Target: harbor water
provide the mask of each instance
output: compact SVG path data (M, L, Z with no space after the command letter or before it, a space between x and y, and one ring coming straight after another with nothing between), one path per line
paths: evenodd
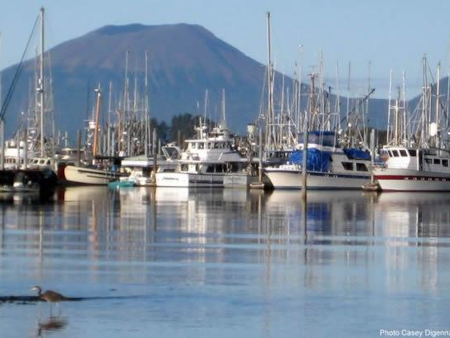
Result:
M251 191L235 189L126 188L113 190L101 187L72 187L58 190L52 198L44 200L32 195L0 195L0 297L37 295L29 289L35 284L81 300L51 304L43 302L0 302L0 337L358 337L377 337L422 330L422 336L450 332L450 268L450 194L374 193L335 191L309 192L306 204L298 191Z

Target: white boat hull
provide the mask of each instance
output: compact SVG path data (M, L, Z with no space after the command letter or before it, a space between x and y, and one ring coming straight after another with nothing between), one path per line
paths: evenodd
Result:
M405 169L374 168L374 175L380 186L383 191L450 191L450 175L447 173L443 173L415 170Z
M65 179L70 182L79 184L98 185L107 185L111 181L120 178L120 173L98 169L87 168L74 166L67 166L64 171Z
M258 178L255 176L240 174L227 174L223 175L217 174L213 175L194 173L167 172L163 173L156 173L156 185L160 187L216 187L221 188L225 187L232 188L247 188L250 183Z
M314 172L308 172L307 183L308 190L344 189L362 189L362 185L370 180L370 176L366 174L364 175L345 174ZM302 179L300 170L284 170L276 168L266 169L265 174L269 179L275 189L302 189Z

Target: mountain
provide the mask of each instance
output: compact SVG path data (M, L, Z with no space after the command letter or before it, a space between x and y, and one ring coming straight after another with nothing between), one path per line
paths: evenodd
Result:
M144 55L148 50L150 104L151 116L169 122L174 115L187 112L195 114L204 111L203 105L206 89L209 94L208 117L217 121L219 117L222 88L226 91L227 122L232 130L243 133L247 123L254 122L259 113L265 68L262 64L250 58L237 49L223 41L201 26L186 24L162 25L149 25L132 24L123 26L106 26L75 39L59 44L50 50L56 121L58 128L63 131L67 130L73 136L76 130L84 128L85 121L93 106L93 89L100 82L104 93L104 108L107 104L107 90L109 82L112 81L113 93L113 102L116 106L123 96L125 73L125 55L129 53L128 71L132 89L135 77L142 84L145 68ZM29 60L25 63L23 72L6 115L6 134L10 134L18 127L19 113L27 110L35 64L35 60ZM382 127L386 103L382 100L371 100L371 125ZM17 65L4 69L3 76L3 98L12 81ZM344 103L340 110L345 112L345 100L340 101Z

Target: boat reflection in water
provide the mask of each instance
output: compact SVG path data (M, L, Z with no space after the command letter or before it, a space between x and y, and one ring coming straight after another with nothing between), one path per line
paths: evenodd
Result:
M375 210L377 220L384 225L376 235L385 239L386 251L386 266L389 273L386 277L389 286L401 291L401 285L408 277L417 282L417 287L428 291L438 292L440 287L447 285L449 275L446 269L442 269L443 265L450 263L450 257L448 248L450 248L450 211L448 207L450 203L450 193L398 193L380 194Z
M308 332L311 337L331 336L338 329L346 336L377 335L381 326L400 327L413 320L417 327L426 327L429 317L420 315L431 312L437 327L447 323L450 252L450 194L365 193L360 191L308 191L307 203L302 202L300 191L274 191L270 193L258 190L210 189L136 188L113 190L103 187L69 187L57 192L55 200L41 205L32 204L1 203L0 254L3 294L10 294L37 284L76 296L121 296L116 300L64 303L64 315L74 324L63 328L66 336L77 336L76 326L82 324L97 336L123 329L124 322L134 330L131 335L142 337L156 335L170 327L169 336L211 336L211 327L220 328L221 337L233 335L237 331L258 336L290 336L294 333ZM35 331L36 311L32 306L12 307L3 303L0 313L6 334L24 326ZM320 318L330 318L325 326ZM16 318L25 318L21 326ZM356 323L368 323L363 328Z

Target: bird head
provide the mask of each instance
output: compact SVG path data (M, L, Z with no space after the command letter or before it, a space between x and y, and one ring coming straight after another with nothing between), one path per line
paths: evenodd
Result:
M37 286L33 286L31 289L31 290L36 291L38 291L40 294L42 291L41 287L36 285Z

